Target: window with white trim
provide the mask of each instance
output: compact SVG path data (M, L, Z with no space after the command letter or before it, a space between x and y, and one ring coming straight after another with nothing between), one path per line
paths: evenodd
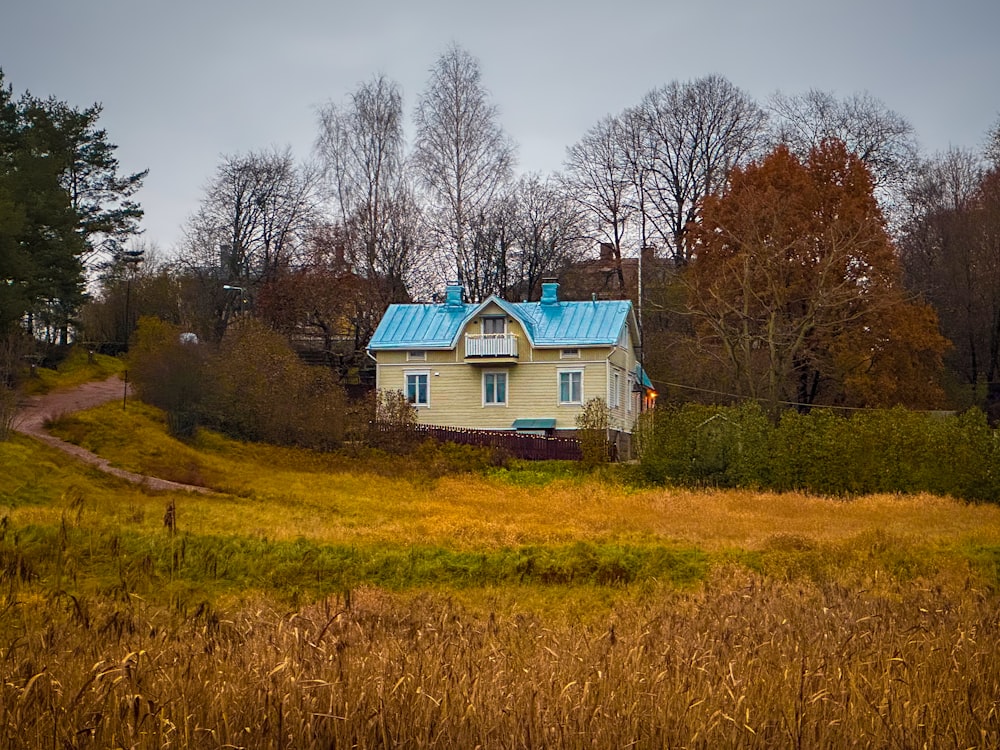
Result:
M507 406L507 372L503 371L487 371L483 373L483 402L484 406Z
M412 350L407 352L407 361L426 361L426 351L418 350Z
M482 319L482 333L488 335L501 335L506 333L506 318L503 316L484 316Z
M620 405L620 396L621 392L620 385L620 375L618 371L611 372L612 373L608 403L610 408L618 408Z
M561 359L578 359L580 356L580 350L577 348L566 348L561 350L560 355Z
M430 402L429 395L429 371L413 371L405 373L405 394L407 401L417 407L428 407Z
M583 370L561 370L558 374L559 404L583 404Z

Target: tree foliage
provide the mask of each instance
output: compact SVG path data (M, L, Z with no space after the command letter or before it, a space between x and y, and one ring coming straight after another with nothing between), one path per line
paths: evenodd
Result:
M905 192L918 162L918 148L912 125L902 116L868 93L857 93L839 100L833 93L812 89L804 94L791 96L777 94L770 100L777 140L801 158L805 158L810 151L830 139L840 140L867 168L872 178L874 193L883 211L895 226L905 200Z
M52 98L43 100L26 93L17 101L0 71L0 330L7 332L20 323L34 336L66 344L85 295L84 264L107 237L125 238L136 233L142 212L132 198L141 185L147 172L121 176L114 146L97 124L101 111L100 104L81 110Z
M705 200L701 223L689 230L690 252L695 258L686 277L689 291L688 306L701 347L711 352L729 376L730 387L738 394L762 399L775 411L781 402L865 404L906 403L940 396L933 383L945 343L938 333L933 312L906 299L895 250L888 238L865 166L838 141L826 141L801 161L782 145L760 162L735 171L725 193Z

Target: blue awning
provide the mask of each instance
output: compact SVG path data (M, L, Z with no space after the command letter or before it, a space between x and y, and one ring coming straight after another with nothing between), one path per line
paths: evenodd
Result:
M653 385L644 369L640 364L636 364L635 372L638 383L643 387L649 390L654 390Z
M520 419L516 419L511 426L516 430L533 430L554 429L556 420L553 418L524 418Z

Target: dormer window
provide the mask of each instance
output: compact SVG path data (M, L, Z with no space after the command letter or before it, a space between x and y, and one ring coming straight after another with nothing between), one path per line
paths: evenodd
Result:
M407 352L407 361L417 361L421 362L426 361L426 351L420 350L411 350Z
M482 319L482 333L485 335L502 335L506 333L506 316L484 316Z
M578 359L580 356L580 352L578 348L563 348L560 353L560 357L563 359Z

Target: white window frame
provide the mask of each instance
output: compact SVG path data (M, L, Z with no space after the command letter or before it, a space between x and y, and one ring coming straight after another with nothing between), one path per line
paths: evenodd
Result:
M626 385L627 389L625 403L626 401L626 411L630 414L633 410L633 404L634 378L630 373L626 379Z
M620 374L615 368L611 374L611 378L609 384L609 396L608 400L609 408L619 408L621 404L621 383Z
M506 407L509 402L509 380L508 371L504 370L487 370L482 373L482 405L485 407ZM488 394L487 381L488 376L502 376L504 384L503 393L504 397L503 401L489 401L487 397ZM495 394L496 388L496 381L494 378L494 384L493 389Z
M416 408L420 409L429 408L431 404L431 389L430 385L431 379L431 375L430 370L406 370L404 373L404 398ZM424 376L426 379L426 403L419 403L417 400L409 401L410 377ZM419 385L417 388L419 393Z
M481 333L484 335L506 335L507 331L507 319L505 315L484 315L481 320ZM499 321L501 324L501 331L487 331L487 321L494 322Z
M574 368L572 369L559 369L557 372L557 399L560 406L582 406L584 394L584 368ZM562 400L562 389L563 375L579 374L579 396L578 400L572 400L572 384L570 384L570 400Z
M424 350L408 350L407 353L407 361L413 361L422 362L426 361L427 357L427 352Z
M579 348L565 348L560 350L560 359L579 359L581 355Z

